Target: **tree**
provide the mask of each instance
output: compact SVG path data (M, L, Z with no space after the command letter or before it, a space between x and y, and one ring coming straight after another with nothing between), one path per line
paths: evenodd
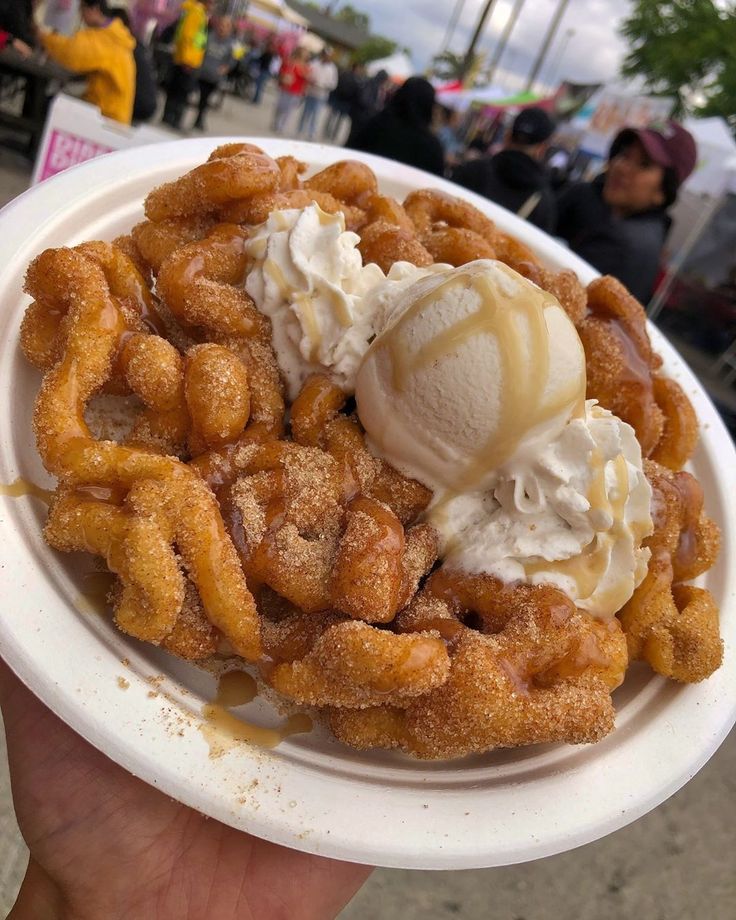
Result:
M352 5L347 4L336 10L338 3L334 1L326 3L319 3L314 0L302 0L303 6L307 7L328 16L334 20L354 26L365 32L369 32L370 28L370 15L356 10Z
M332 17L336 20L357 27L363 31L368 32L370 28L370 18L368 14L359 11L348 4L339 9Z
M448 50L446 50L432 57L431 64L431 69L434 75L440 79L446 81L451 81L461 79L463 71L464 61L464 54L457 54Z
M397 43L391 40L381 36L372 36L367 40L352 54L352 59L357 63L365 64L371 61L381 59L394 53L397 47Z
M487 80L483 70L485 55L476 53L472 57L469 67L465 73L465 54L457 54L448 50L432 57L431 66L432 74L441 80L446 82L462 80L468 85L485 85Z
M675 101L675 114L719 115L729 120L732 128L736 128L736 3L718 5L712 0L635 0L631 14L622 24L621 33L629 44L629 51L622 65L622 75L643 78L649 90L655 94L672 97Z
M312 1L304 4L318 10L336 21L348 24L368 33L370 32L370 15L356 10L352 5L346 4L335 11L336 1L321 5ZM398 47L396 42L381 36L373 35L354 51L351 57L354 62L363 64L386 57L394 53Z

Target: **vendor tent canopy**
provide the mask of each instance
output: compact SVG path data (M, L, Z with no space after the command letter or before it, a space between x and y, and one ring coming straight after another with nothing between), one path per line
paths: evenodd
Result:
M509 96L508 91L496 86L487 86L478 88L457 90L449 89L440 90L437 94L437 102L446 108L465 113L471 106L483 109L484 114L492 114L496 111L512 108L524 108L534 106L551 107L555 97L542 96L529 92L524 92Z
M309 22L285 4L284 0L250 0L246 12L246 16L250 20L273 29L287 29L297 27L304 30Z
M725 121L718 117L697 119L686 119L683 124L693 135L697 143L698 155L696 169L684 186L690 192L718 197L728 186L733 184L736 173L736 143Z
M522 92L510 97L508 96L495 102L490 102L485 105L483 109L483 114L488 117L500 111L507 109L516 109L520 110L525 108L538 107L550 110L554 108L555 96L542 96L529 92Z
M501 88L494 86L469 89L447 89L437 92L437 100L441 105L454 111L464 112L474 104L479 103L487 104L491 100L503 99L508 93Z

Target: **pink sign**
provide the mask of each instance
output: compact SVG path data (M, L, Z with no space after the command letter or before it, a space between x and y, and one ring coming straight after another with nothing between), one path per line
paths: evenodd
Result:
M55 128L51 134L42 166L38 175L38 181L42 181L73 166L106 153L110 152L115 148L105 145L96 144L84 138Z

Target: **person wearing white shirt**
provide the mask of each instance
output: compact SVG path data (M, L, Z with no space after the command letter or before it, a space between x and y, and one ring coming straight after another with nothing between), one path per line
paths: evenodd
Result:
M331 58L331 54L326 48L310 63L307 84L299 126L299 134L306 134L308 140L313 140L315 133L318 116L324 105L331 91L337 86L338 78L337 68Z

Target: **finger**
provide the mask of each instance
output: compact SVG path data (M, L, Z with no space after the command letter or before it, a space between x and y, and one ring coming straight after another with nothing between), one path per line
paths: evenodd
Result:
M59 721L35 696L14 673L4 660L0 657L0 701L7 734L14 733L17 722L25 717L35 722L36 718L44 720L44 725L48 725L52 721Z
M9 666L0 657L0 707L2 711L6 729L6 733L10 734L14 729L17 722L26 711L31 717L39 713L38 708L45 709L42 705L16 676Z
M3 705L5 699L11 692L14 686L18 681L8 665L0 658L0 705Z

